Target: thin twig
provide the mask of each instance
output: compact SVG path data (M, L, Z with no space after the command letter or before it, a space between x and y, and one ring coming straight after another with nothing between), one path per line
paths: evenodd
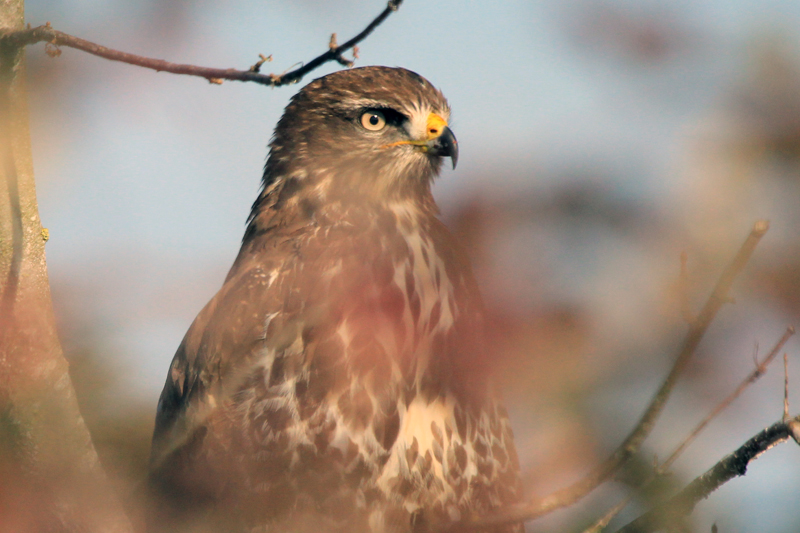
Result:
M789 419L789 403L788 399L789 389L788 366L788 354L784 352L784 358L783 356L784 364L784 403L783 420L786 421Z
M659 530L678 519L690 515L698 501L706 498L721 485L735 477L744 475L750 462L764 452L792 436L792 425L800 424L800 416L788 421L778 422L754 436L734 452L721 460L705 473L694 480L666 503L641 516L621 529L616 533L645 533Z
M574 484L542 498L504 508L492 514L478 517L470 517L439 529L445 531L478 530L508 524L519 523L539 517L552 511L575 503L605 481L639 450L644 440L652 430L679 376L685 368L719 309L729 301L728 294L732 284L747 263L759 241L770 227L766 220L756 222L751 232L732 261L722 273L705 305L692 323L676 360L669 374L635 427L625 440L609 457L586 476Z
M202 77L213 83L218 83L222 80L252 82L275 87L295 83L301 80L303 76L327 62L335 61L345 66L352 66L352 62L343 57L343 53L353 48L370 34L392 13L398 9L403 0L390 0L384 10L360 33L340 46L331 47L327 51L296 69L281 75L271 74L262 74L255 70L221 69L174 63L115 50L53 29L49 24L28 29L8 32L0 32L0 44L20 47L46 41L49 55L58 55L60 52L57 47L62 46L78 49L109 60L118 61L159 71Z
M787 342L795 333L794 327L788 327L782 336L764 359L760 362L756 361L756 368L746 377L733 392L718 404L689 434L676 448L665 461L656 467L653 474L642 482L641 487L649 485L661 473L666 471L708 424L733 402L750 385L759 379L766 371L769 365ZM601 531L623 509L632 501L635 495L630 494L589 527L583 533L595 533ZM789 419L788 412L784 417L785 422Z
M790 430L790 434L797 444L800 445L800 421L796 420L797 419L793 419L786 422Z
M267 62L272 62L273 58L271 54L267 56L263 55L264 54L259 54L259 61L258 61L248 69L251 72L259 73L262 65Z
M365 38L393 12L397 10L402 2L402 0L390 0L387 5L386 9L377 17L360 33L342 45L330 49L308 63L297 69L281 76L281 85L295 82L302 78L305 74L315 69L324 63L333 60L348 62L343 58L342 54L355 46Z
M766 371L768 366L782 349L784 345L795 333L794 327L788 327L780 339L769 353L756 367L739 385L733 392L716 406L690 433L684 440L661 465L661 469L669 468L678 457L701 432L704 428L736 399L739 397L746 388L760 378ZM788 412L784 420L788 420Z
M615 517L633 500L633 495L628 495L628 496L611 508L605 514L589 527L582 532L584 533L600 533L611 521Z

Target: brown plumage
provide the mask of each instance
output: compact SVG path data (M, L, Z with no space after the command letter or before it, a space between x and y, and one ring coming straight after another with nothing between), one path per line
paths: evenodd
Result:
M443 96L425 79L405 69L370 67L336 72L310 83L294 97L277 125L264 175L263 190L254 204L240 253L219 292L198 315L176 353L160 399L153 442L151 481L159 505L151 527L164 530L407 533L474 513L485 513L517 500L519 489L517 460L507 416L487 382L488 352L483 340L481 302L467 259L438 217L430 186L445 157L457 158L457 143L447 124L450 110Z

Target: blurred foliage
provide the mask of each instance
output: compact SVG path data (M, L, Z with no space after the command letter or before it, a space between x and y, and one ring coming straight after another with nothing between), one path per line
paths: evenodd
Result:
M93 328L72 322L69 315L61 315L59 322L65 354L70 364L70 374L77 396L81 412L92 436L95 448L109 478L135 522L141 519L141 507L145 497L145 483L148 470L150 446L155 414L154 405L125 402L117 396L121 381L125 379L124 373L113 366L114 358L108 356L109 348L99 341Z

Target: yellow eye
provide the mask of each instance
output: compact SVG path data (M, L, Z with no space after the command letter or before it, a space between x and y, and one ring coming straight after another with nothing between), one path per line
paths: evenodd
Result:
M361 119L361 123L364 128L371 131L378 131L384 128L386 124L386 122L383 112L376 110L371 110L362 114Z

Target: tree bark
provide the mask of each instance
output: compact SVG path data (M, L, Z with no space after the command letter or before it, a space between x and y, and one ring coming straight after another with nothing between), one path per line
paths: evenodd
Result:
M56 330L45 259L46 236L41 225L37 207L28 121L28 110L24 79L24 48L0 47L0 480L0 521L5 531L93 531L125 532L133 530L119 503L110 490L86 426L80 413ZM0 0L0 30L24 28L24 0Z

